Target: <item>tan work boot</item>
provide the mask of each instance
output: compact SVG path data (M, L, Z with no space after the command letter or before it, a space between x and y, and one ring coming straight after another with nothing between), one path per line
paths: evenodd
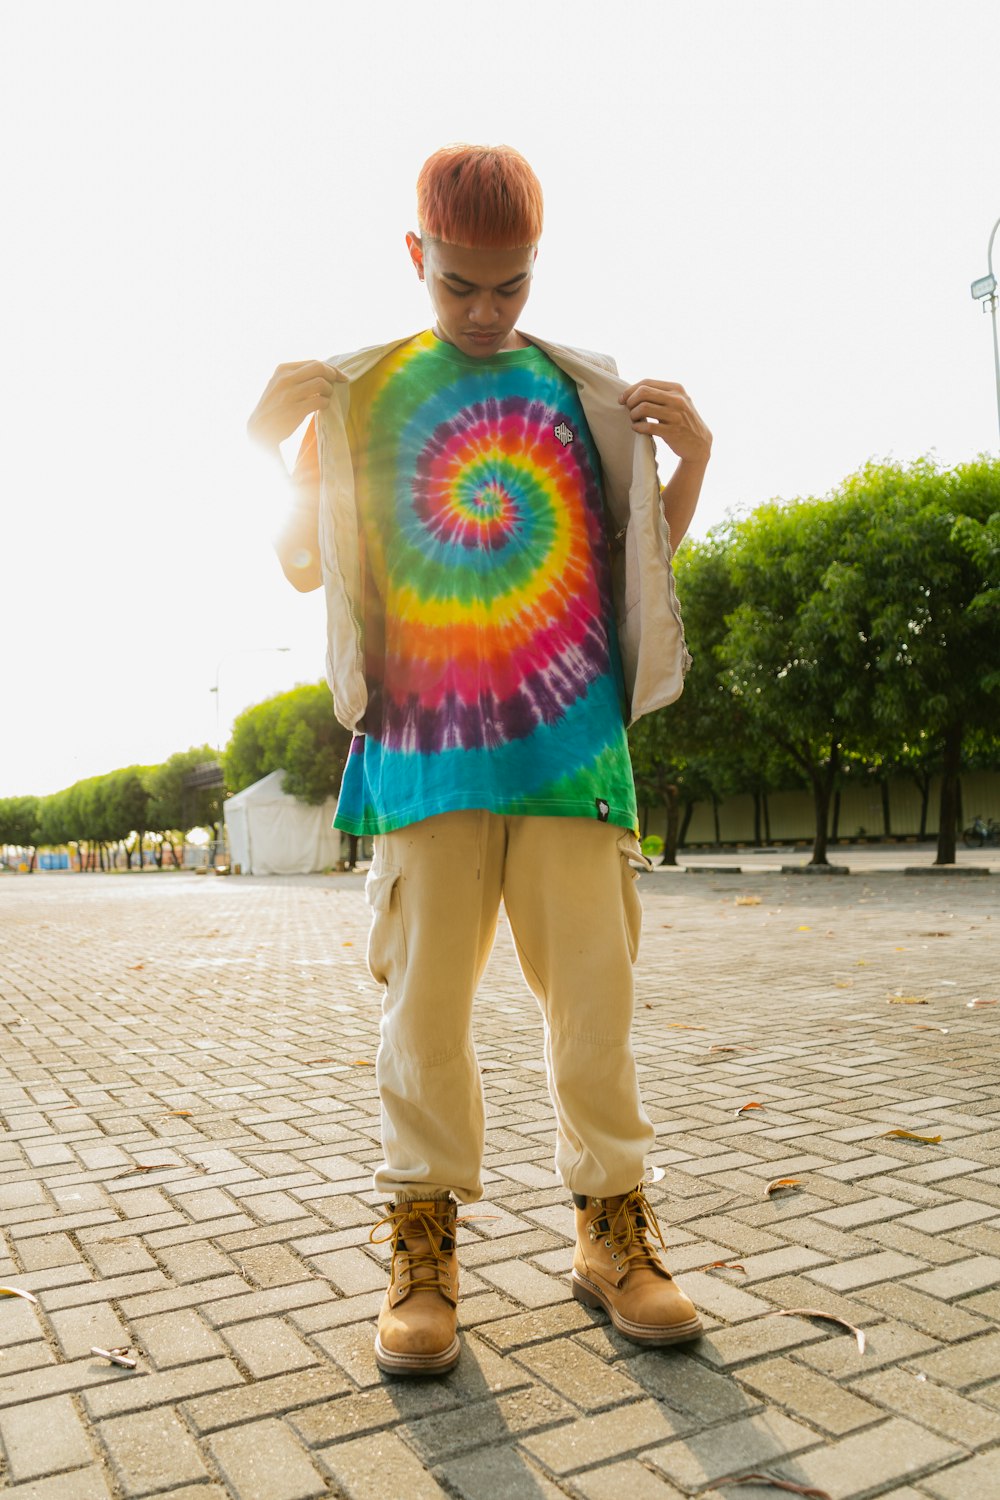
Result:
M380 1312L375 1347L376 1361L381 1369L393 1374L438 1374L450 1370L457 1362L461 1351L457 1334L458 1269L455 1245L457 1204L448 1197L388 1204L389 1213L374 1226L369 1237L372 1243L392 1242L390 1284ZM379 1236L375 1231L387 1225L390 1233Z
M604 1198L573 1195L576 1208L577 1244L571 1278L573 1295L590 1307L604 1307L616 1328L626 1337L641 1345L661 1345L695 1339L704 1331L693 1303L677 1286L647 1238L650 1234L664 1248L663 1237L655 1216L639 1186L627 1194Z

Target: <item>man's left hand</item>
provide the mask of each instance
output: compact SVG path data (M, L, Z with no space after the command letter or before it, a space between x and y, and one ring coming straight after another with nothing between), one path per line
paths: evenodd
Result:
M657 436L682 460L706 464L711 453L712 435L683 387L678 383L647 379L630 386L618 398L627 410L634 432Z

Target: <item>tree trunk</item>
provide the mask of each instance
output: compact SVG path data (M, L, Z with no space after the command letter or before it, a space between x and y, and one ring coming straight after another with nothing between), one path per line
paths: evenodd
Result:
M830 753L825 767L811 767L809 773L813 788L816 828L813 854L809 864L813 866L829 866L827 854L830 803L839 763L839 745L835 740L831 745Z
M718 848L721 844L720 801L717 795L713 791L712 799L715 839L715 846Z
M666 823L663 856L660 865L676 866L679 836L680 816L679 795L677 785L669 785L665 788L666 798Z
M891 805L890 788L888 779L883 777L880 783L883 820L883 836L887 839L892 838L891 815Z
M833 812L831 832L831 838L835 843L839 837L839 831L841 804L841 793L839 787L834 795L833 802Z
M935 865L955 864L956 860L959 784L963 732L961 724L951 724L946 731L944 738L944 755L939 814L939 830Z
M772 839L770 823L769 802L767 789L762 792L762 798L764 821L764 840L767 845L772 844Z
M694 800L686 803L678 841L679 848L685 845L695 806Z

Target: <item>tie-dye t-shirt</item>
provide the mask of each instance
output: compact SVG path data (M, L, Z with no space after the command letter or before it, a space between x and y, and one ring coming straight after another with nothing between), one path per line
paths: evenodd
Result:
M623 680L612 606L600 463L573 380L534 346L477 359L427 331L397 349L352 385L348 424L364 556L364 627L369 705L345 769L335 824L351 833L382 833L450 810L479 808L506 815L583 816L636 827L635 793L625 731Z

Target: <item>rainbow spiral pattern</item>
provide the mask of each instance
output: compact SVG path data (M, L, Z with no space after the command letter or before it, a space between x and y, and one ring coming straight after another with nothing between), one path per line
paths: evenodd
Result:
M626 827L634 823L634 800L623 725L621 676L610 610L610 585L598 458L572 381L535 347L480 359L465 355L428 331L395 352L352 388L350 433L366 557L365 624L369 709L345 778L338 817L365 825L353 831L378 831L455 807L595 815L598 799L617 809ZM591 791L589 770L601 783Z

